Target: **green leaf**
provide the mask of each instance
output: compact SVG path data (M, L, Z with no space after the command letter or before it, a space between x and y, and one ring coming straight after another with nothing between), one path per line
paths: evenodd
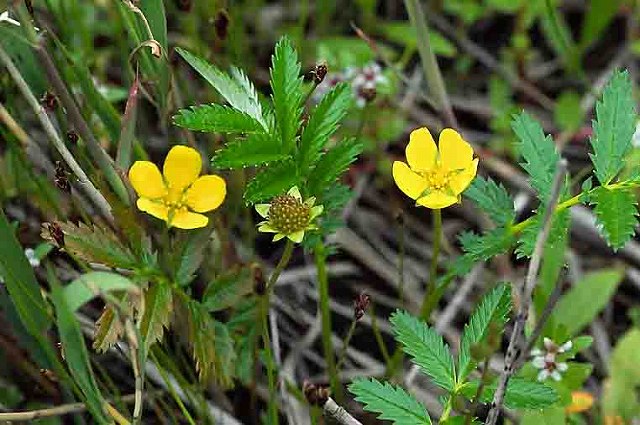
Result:
M536 286L533 299L536 315L541 315L547 302L558 282L562 270L565 264L565 252L567 248L568 240L568 228L556 242L545 246L538 284ZM547 321L547 327L551 322Z
M164 329L169 327L171 318L173 311L173 299L171 287L165 280L159 280L151 284L151 287L144 293L144 314L140 323L140 332L145 350L145 357L152 345L157 341L161 341L164 333Z
M532 185L536 191L540 200L544 203L548 202L555 172L556 165L559 159L559 155L551 136L545 136L542 128L539 123L524 111L519 114L514 116L512 123L512 128L519 140L518 146L518 150L524 161L521 165L527 172L530 177Z
M518 245L516 249L516 255L518 258L529 257L532 255L538 235L540 234L542 221L541 218L544 212L541 208L533 218L531 224L523 229L518 238ZM570 223L570 211L567 209L560 212L555 213L552 218L551 228L545 246L545 250L562 243L566 237Z
M600 37L602 33L607 27L618 11L623 0L590 0L589 5L584 16L582 26L580 45L583 50L587 48Z
M278 140L267 134L263 133L254 133L248 135L246 139L230 143L223 148L217 151L212 160L212 165L216 167L233 169L250 166L257 166L286 159L289 155L284 151Z
M84 274L65 286L63 290L66 302L66 306L73 312L77 311L83 305L103 293L116 292L135 292L140 289L127 278L118 274L109 272L96 271Z
M509 381L506 389L504 404L507 408L514 409L541 409L550 406L558 401L558 394L554 389L540 382L532 381L518 377L512 377ZM497 387L497 383L495 379L491 383L486 386L482 394L481 398L483 402L491 402ZM462 393L467 397L473 397L476 393L479 381L473 381L463 386Z
M478 175L473 181L469 187L464 193L465 196L475 201L482 210L487 213L497 226L506 226L514 222L515 217L515 213L513 200L502 184L496 182L490 178L486 179Z
M423 372L430 376L438 386L450 391L455 387L456 374L453 359L448 347L434 329L429 327L422 321L406 312L398 310L392 315L390 319L396 339L403 345L403 351L411 356L414 363L420 367Z
M323 98L310 115L308 122L302 133L298 155L299 166L301 170L306 170L313 166L321 155L321 151L328 141L330 136L336 131L340 122L344 117L350 108L352 101L351 89L349 85L342 83L335 87L328 93Z
M266 130L261 123L249 115L239 110L224 105L214 104L209 104L205 105L193 106L188 109L181 109L173 118L175 124L181 127L194 131L212 132L221 133L245 133L262 132Z
M96 327L93 344L94 351L105 352L115 345L124 333L124 328L120 320L117 318L115 310L113 306L107 305L95 323ZM126 302L126 297L122 296L121 301ZM132 310L129 305L127 310Z
M291 160L286 160L281 162L274 164L257 174L251 182L247 186L244 196L246 204L253 204L260 201L266 200L283 193L298 183L297 171L295 163Z
M80 389L86 405L96 422L100 424L108 424L111 423L103 409L105 402L101 394L92 371L84 339L77 320L67 301L67 295L61 286L56 281L51 282L52 289L51 296L56 310L57 326L65 361L74 380Z
M181 48L176 48L176 50L195 70L209 82L232 107L248 115L266 127L262 112L262 108L255 90L239 71L234 71L234 76L230 76L205 60ZM238 76L242 76L241 80Z
M633 97L633 86L627 71L617 71L605 88L601 100L596 103L596 119L593 123L593 135L590 140L594 153L590 155L595 169L595 174L602 185L608 184L622 169L624 165L624 158L631 147L631 140L636 128L636 120L635 103Z
M561 130L572 132L578 130L582 124L584 119L584 113L581 107L581 97L576 92L568 90L563 92L562 93L557 100L554 111L554 118Z
M203 296L203 303L210 312L214 312L226 309L238 304L241 299L250 294L253 290L253 281L248 268L244 267L239 269L233 270L218 277L208 285Z
M560 407L551 407L546 409L538 411L525 411L522 416L521 425L566 425L567 423L564 408Z
M514 238L511 232L506 228L498 227L479 235L472 232L464 232L459 236L459 240L465 253L464 255L470 258L474 262L485 261L508 250L514 242Z
M200 379L205 382L212 378L222 386L227 387L231 385L231 377L232 365L235 359L233 347L233 342L225 325L213 319L203 305L196 301L188 300L186 304L189 321L189 338L193 351L193 355Z
M325 190L329 185L333 184L338 177L347 170L350 165L356 160L358 155L362 152L362 145L354 138L344 139L340 141L323 155L309 175L307 188L310 195L317 196Z
M501 333L503 331L506 320L511 307L511 294L510 287L505 284L500 284L485 296L476 308L471 317L463 332L458 360L458 383L463 382L476 366L476 363L471 355L471 350L473 346L478 344L485 340L489 335L492 323L498 324Z
M635 233L635 228L638 223L638 214L636 197L634 192L630 189L625 188L617 189L611 189L605 185L597 188L590 193L590 203L595 206L594 210L596 215L600 230L610 246L615 250L621 248L632 238Z
M186 234L182 234L174 243L170 251L170 259L173 272L173 280L177 285L182 287L186 286L193 280L198 269L202 263L204 258L206 248L209 243L211 234L211 230L205 230L201 231L193 231Z
M26 257L23 250L15 236L13 228L8 222L3 210L0 209L0 262L0 274L4 279L7 290L21 320L31 335L36 338L45 333L51 325L52 321L47 311L47 307L41 293L40 286L35 277L33 270Z
M587 274L564 295L558 302L551 316L553 323L559 326L564 326L569 337L575 336L594 319L601 310L608 304L609 300L613 295L618 285L622 280L624 276L624 271L616 268L610 268Z
M609 363L610 378L604 387L603 408L605 414L614 416L619 415L629 420L640 415L640 397L636 391L640 386L640 368L638 368L638 353L640 353L640 329L630 329L617 343L610 358Z
M270 72L273 103L274 110L281 143L286 152L291 152L296 145L296 139L301 120L303 99L302 82L300 75L301 66L298 60L297 54L288 38L283 37L276 45L272 60L272 64Z
M355 400L363 404L366 411L378 413L378 418L382 420L388 420L395 424L406 425L427 425L432 423L428 414L424 406L402 388L393 386L387 382L382 383L374 379L356 378L349 386L349 391L355 395Z
M64 235L65 244L64 249L74 255L86 261L101 263L111 267L126 268L134 268L137 264L137 260L129 248L121 243L119 239L110 229L93 224L91 226L81 223L77 226L70 222L66 223L59 223Z

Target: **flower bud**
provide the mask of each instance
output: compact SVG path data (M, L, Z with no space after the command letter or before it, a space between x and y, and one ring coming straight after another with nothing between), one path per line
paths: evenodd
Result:
M225 9L220 9L217 13L214 22L214 26L215 32L217 36L220 40L226 40L230 23L230 17L228 13Z
M40 100L41 105L49 112L53 112L57 106L57 99L55 95L51 92L50 91L46 91L43 95Z
M61 161L56 161L54 183L62 192L69 193L71 192L71 188L70 183L68 179L67 173L62 164Z
M310 405L317 406L323 406L327 401L330 395L329 389L325 387L318 386L307 381L304 381L302 391Z
M324 79L328 72L328 66L325 60L315 65L313 72L312 70L314 83L317 85L321 83Z
M364 315L370 303L370 296L363 292L358 295L354 301L354 320L359 321Z

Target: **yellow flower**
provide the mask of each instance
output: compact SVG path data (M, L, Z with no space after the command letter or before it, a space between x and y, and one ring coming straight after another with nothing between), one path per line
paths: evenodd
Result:
M141 210L155 217L166 221L168 226L184 229L192 229L206 226L209 218L200 213L212 211L221 205L226 195L226 183L222 178L216 175L205 175L199 177L202 167L202 160L198 151L192 148L184 146L175 146L170 151L165 159L162 176L156 165L148 161L136 161L129 171L129 179L133 187L139 196L137 207Z
M586 411L590 409L594 403L594 397L590 393L582 391L575 391L571 393L572 401L570 405L565 408L566 413L578 413Z
M393 177L398 187L408 196L415 200L417 205L433 209L439 209L447 207L459 201L461 193L466 189L475 177L477 171L478 159L473 159L473 148L454 130L449 128L445 129L440 133L438 147L429 131L424 127L413 131L410 136L410 141L406 148L406 156L408 164L396 160L393 165Z
M302 197L298 188L294 186L285 194L275 197L270 204L259 204L255 206L256 211L266 220L258 223L258 228L259 232L276 233L272 241L277 241L286 237L296 243L301 243L304 237L305 231L317 229L313 221L323 212L323 205L314 206L315 201L314 197L309 198L303 202Z

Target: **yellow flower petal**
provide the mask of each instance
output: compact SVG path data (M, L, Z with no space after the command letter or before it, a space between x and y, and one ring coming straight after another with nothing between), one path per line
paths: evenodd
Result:
M205 175L197 179L189 188L186 193L186 203L194 212L207 212L218 208L224 200L226 195L226 184L223 178L216 175Z
M150 199L146 198L139 198L136 203L138 208L142 211L147 213L155 217L166 221L168 216L168 209L163 203L154 201Z
M468 168L452 177L449 183L451 190L456 194L461 194L470 184L476 176L478 163L478 159L476 157L472 162Z
M155 199L160 198L166 195L167 189L159 170L156 165L148 161L136 161L130 169L128 175L131 184L138 196L148 198Z
M190 185L196 180L200 173L202 168L202 160L198 151L190 147L178 145L173 147L168 154L165 160L163 168L163 173L166 181L170 188L178 191L186 189Z
M423 177L411 170L406 163L399 161L395 161L393 165L393 176L396 183L400 190L413 199L417 199L425 190L427 187L427 182Z
M458 197L444 193L440 191L434 191L425 196L418 199L417 204L432 209L440 209L445 208L452 205L458 201Z
M296 243L301 243L304 237L305 231L303 230L299 230L301 231L298 231L288 235L287 236L290 240Z
M440 165L446 170L460 170L468 168L470 166L473 159L473 150L470 144L465 141L457 131L447 128L440 133L439 140Z
M171 216L170 226L182 229L192 229L204 227L208 224L208 218L204 215L188 211L186 208L175 211L172 217Z
M415 130L411 132L409 144L407 146L405 152L410 168L417 171L427 170L431 168L435 165L437 157L437 148L433 138L427 128L423 127Z

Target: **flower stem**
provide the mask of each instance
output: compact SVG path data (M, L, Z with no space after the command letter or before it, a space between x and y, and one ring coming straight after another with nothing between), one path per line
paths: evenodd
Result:
M423 321L428 321L432 311L437 304L444 293L447 285L440 287L436 287L438 262L442 235L442 218L440 209L433 209L433 230L434 234L433 245L433 249L429 277L419 316ZM385 374L387 378L392 377L396 372L402 361L403 355L401 348L398 345L389 363Z
M269 391L268 414L270 419L269 424L276 425L279 423L278 410L276 377L275 366L269 333L268 318L270 302L270 295L281 273L290 261L295 243L288 239L282 255L275 269L268 280L265 290L259 301L259 313L265 357L265 364L267 371L267 375Z
M332 339L331 313L329 306L329 298L328 279L326 267L326 253L325 248L322 242L318 242L314 250L316 267L317 269L320 309L322 328L322 339L324 355L327 365L331 389L337 401L342 401L342 391L338 377L334 354Z
M425 293L421 309L420 316L422 320L427 321L431 312L433 303L433 298L437 296L438 292L435 287L437 279L438 261L442 236L442 217L440 209L433 209L433 249L429 277L429 281Z
M354 319L351 324L347 334L344 339L342 348L340 352L336 366L336 370L339 371L345 359L347 350L350 343L351 338L352 338L356 327L357 321Z

